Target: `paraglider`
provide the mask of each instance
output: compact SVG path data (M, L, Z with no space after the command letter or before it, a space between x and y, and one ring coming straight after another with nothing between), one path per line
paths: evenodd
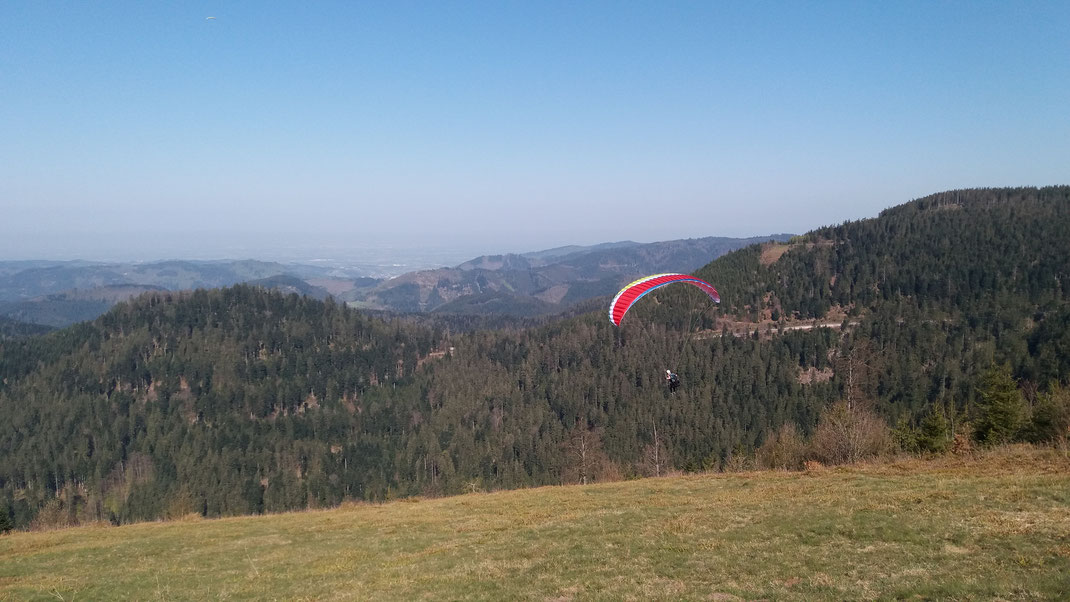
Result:
M609 311L610 320L619 327L628 310L641 298L651 291L669 284L680 282L688 283L701 289L708 295L713 302L720 303L720 296L714 287L708 283L696 277L684 274L667 273L653 275L642 278L631 283L619 291L610 304Z
M636 302L649 292L672 283L680 282L690 284L702 290L710 298L710 307L715 303L720 303L720 296L714 287L704 280L685 274L667 273L648 276L632 282L619 291L610 304L609 311L609 317L613 324L619 327L628 311ZM665 369L665 381L669 389L669 393L674 395L680 384L680 377L670 369ZM680 347L680 353L692 335L690 325L686 337Z
M670 393L675 393L675 392L679 385L679 379L678 375L674 373L670 370L666 368L666 373L665 378L668 385Z

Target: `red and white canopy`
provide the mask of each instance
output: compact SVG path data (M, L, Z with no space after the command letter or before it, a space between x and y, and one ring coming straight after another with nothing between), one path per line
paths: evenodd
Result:
M632 282L619 291L612 301L609 308L609 314L610 320L619 327L625 315L635 302L651 291L660 287L677 282L683 282L691 284L701 289L716 303L720 303L720 298L718 293L712 285L696 277L684 274L667 273L648 276Z

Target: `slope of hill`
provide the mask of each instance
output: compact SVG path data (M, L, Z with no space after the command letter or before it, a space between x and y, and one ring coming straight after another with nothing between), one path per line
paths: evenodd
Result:
M618 241L587 246L577 245L571 245L538 251L522 253L520 254L526 258L546 261L555 258L578 253L630 247L638 246L644 244L631 241Z
M554 487L372 505L352 504L334 510L208 521L153 522L113 528L90 527L0 536L0 599L327 599L356 597L379 600L454 599L704 599L708 600L1009 599L1064 599L1070 588L1070 462L1065 454L1011 449L970 458L849 467L810 473L767 472L649 479L585 486Z
M43 296L28 300L0 305L0 314L23 322L56 328L64 327L77 322L91 320L101 315L115 304L132 298L149 291L162 291L162 287L150 285L111 284L88 289L77 289Z
M758 242L787 240L791 235L779 234L747 239L713 237L642 244L630 242L607 243L588 247L563 247L535 253L481 256L452 268L414 272L381 283L370 289L356 290L343 297L367 307L391 309L406 312L431 311L484 314L493 306L493 311L522 316L559 312L573 303L614 293L624 284L642 275L666 271L689 272L726 253Z
M485 315L528 316L545 315L561 309L555 304L551 304L534 297L518 296L509 294L505 292L488 292L479 294L463 296L438 306L433 311L441 313Z
M1070 213L1070 186L1040 188L959 190L934 195L883 211L879 217L816 230L785 244L772 244L748 249L704 268L698 274L715 280L726 289L722 307L730 313L758 318L765 312L808 318L822 318L834 307L864 311L896 298L933 309L987 305L1025 299L1034 307L1064 301L1067 297L1070 245L1064 245Z
M54 494L32 490L49 479L53 491L84 483L82 501L94 514L119 520L160 515L168 501L186 497L199 506L212 489L211 515L256 511L259 501L248 507L242 496L260 488L252 480L251 466L280 466L265 507L282 509L297 502L273 498L286 481L304 482L289 469L291 461L312 462L318 474L321 460L342 461L361 473L380 470L379 441L402 421L389 401L394 389L382 384L410 381L418 363L432 352L434 335L428 328L392 325L365 317L340 305L243 285L230 289L184 293L151 293L117 307L97 320L39 337L0 342L0 463L0 488L19 525L37 514ZM384 495L366 490L373 482L361 477L323 484L358 497ZM234 442L251 436L256 448L233 449ZM341 444L356 462L328 451ZM227 468L217 462L236 453L234 466ZM31 401L47 391L51 401ZM219 468L231 474L211 476ZM368 440L356 433L367 429Z
M285 294L296 294L310 297L321 300L325 300L330 295L327 290L321 287L315 286L295 276L287 275L279 275L267 278L249 281L247 285L277 290Z
M915 410L937 390L945 403L953 396L963 401L970 393L947 382L961 378L961 369L932 367L933 359L960 353L974 364L1011 362L1018 377L1043 387L1070 374L1070 246L1066 242L1070 226L1070 186L1039 188L958 190L934 195L883 211L879 217L816 230L785 245L755 246L712 263L697 274L721 285L723 312L753 322L803 319L843 319L843 315L864 316L862 336L879 342L884 366L900 362L895 350L909 351L904 357L917 362L917 380L934 388L903 393ZM870 394L878 396L891 385L886 372L872 375Z
M64 267L90 267L98 264L94 262L80 260L62 261L38 260L5 260L0 262L0 277L6 277L30 269ZM2 293L0 298L7 298L7 293Z
M1065 189L958 192L960 209L933 210L927 198L875 217L797 238L785 252L767 253L759 245L727 255L701 270L720 287L725 308L700 315L690 287L667 288L647 296L616 329L600 310L524 328L458 333L452 320L377 320L337 304L246 287L184 295L152 294L112 310L97 321L32 339L0 342L0 497L21 526L53 510L80 520L130 520L194 512L206 516L276 511L406 495L458 493L473 485L494 489L651 475L650 455L677 469L698 470L734 465L787 423L808 435L829 403L844 398L873 408L891 423L910 425L937 411L960 433L978 416L978 377L994 364L1009 364L1032 402L1050 383L1070 379L1070 310L1062 288L1068 277L1063 233L1070 230ZM941 254L910 233L968 244L944 276ZM668 395L661 379L666 367L680 373L684 387ZM812 316L847 328L794 328ZM583 474L577 472L576 448L586 449ZM844 308L831 301L831 291L845 291Z
M194 261L164 261L149 263L122 263L112 264L76 262L60 262L38 266L32 263L30 267L0 276L0 301L20 301L75 290L87 290L116 285L141 285L173 290L227 286L237 283L287 273L288 267L278 263L249 261L210 262ZM21 266L27 262L16 262Z
M44 334L51 330L49 327L37 324L26 323L0 316L0 339L9 338L19 338Z

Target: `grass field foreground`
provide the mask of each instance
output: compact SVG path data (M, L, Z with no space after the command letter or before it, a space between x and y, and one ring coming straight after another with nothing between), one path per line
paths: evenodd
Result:
M263 599L489 599L782 599L786 600L903 598L942 599L1070 599L1070 458L1065 451L1013 447L966 458L948 457L826 469L810 473L780 472L692 475L581 486L552 487L380 504L350 504L336 509L265 516L77 528L47 532L21 532L0 537L0 599L96 600Z

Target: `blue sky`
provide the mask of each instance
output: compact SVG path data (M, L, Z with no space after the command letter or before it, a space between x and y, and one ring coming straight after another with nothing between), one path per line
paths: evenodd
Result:
M0 5L0 258L246 256L286 245L338 249L381 244L494 252L629 239L643 241L716 235L747 236L807 229L878 214L881 209L938 191L963 187L1070 184L1070 2L389 2L375 3L189 2L57 3L14 0Z

